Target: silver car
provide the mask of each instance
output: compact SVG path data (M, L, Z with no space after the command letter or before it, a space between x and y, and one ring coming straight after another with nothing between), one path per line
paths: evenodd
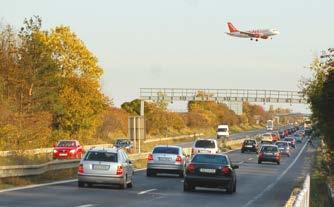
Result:
M86 183L89 187L93 184L115 184L119 185L121 189L127 188L128 186L130 189L133 185L133 181L132 183L134 172L132 163L129 159L128 156L122 149L112 148L91 148L85 155L80 162L78 170L78 187L84 187Z
M289 157L290 157L291 153L291 149L289 143L286 141L278 141L274 144L277 145L281 154L281 155L285 155Z
M147 175L148 177L156 175L158 173L164 173L177 174L180 176L178 177L183 177L184 173L185 165L187 157L184 152L182 148L178 146L161 145L157 146L156 146L148 156L147 167Z

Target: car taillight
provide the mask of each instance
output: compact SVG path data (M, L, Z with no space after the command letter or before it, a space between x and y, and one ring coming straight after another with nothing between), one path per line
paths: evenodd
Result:
M232 172L230 168L228 166L224 166L222 169L223 174L230 174Z
M117 167L116 175L123 175L123 167L120 165L118 166Z
M151 154L149 154L147 159L148 161L152 161L153 159L153 155Z
M278 152L277 151L274 155L277 157L279 157L280 153Z
M83 164L80 164L78 168L78 173L84 174L82 173L84 173L84 169Z
M195 170L195 165L191 163L190 162L187 166L187 172L193 173Z
M180 162L178 163L182 162L182 157L178 155L176 158L176 162Z
M264 154L263 153L262 151L259 155L260 158L262 158Z

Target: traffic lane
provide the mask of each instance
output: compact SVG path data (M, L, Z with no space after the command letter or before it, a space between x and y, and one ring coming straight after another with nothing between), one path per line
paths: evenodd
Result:
M226 194L223 190L209 189L199 189L195 192L191 193L183 193L182 179L171 176L163 176L150 178L146 177L145 172L137 172L135 178L135 184L133 189L121 190L103 187L98 187L78 189L76 183L72 183L33 189L4 193L6 194L1 194L0 201L0 206L59 206L61 202L63 206L75 206L91 204L98 206L169 206L173 205L192 206L242 206L254 197L271 183L279 174L291 161L293 156L287 159L283 159L280 166L273 164L266 164L258 165L255 160L241 164L237 172L238 181L237 186L237 193L232 195ZM256 154L241 154L240 151L230 153L231 159L235 162L250 157L256 157ZM142 192L148 192L143 194L138 194ZM282 188L283 191L289 191L283 188Z
M233 134L230 135L230 139L234 140L237 139L243 138L249 136L249 137L258 135L266 132L266 129L257 129L255 130L254 130L242 132L237 133ZM181 143L178 143L177 145L185 148L188 147L192 147L193 143L194 142L185 142ZM205 137L208 138L214 138L214 139L217 137Z
M302 153L299 159L290 169L280 181L269 191L264 192L262 196L258 199L251 203L252 204L244 207L254 206L258 207L262 207L269 206L265 204L271 203L270 207L271 206L276 207L284 206L286 202L289 198L292 191L295 186L303 182L307 174L311 171L312 167L312 161L314 157L316 149L308 146L307 145L305 149ZM298 155L300 148L307 144L305 138L303 143L297 145L297 150L289 159Z

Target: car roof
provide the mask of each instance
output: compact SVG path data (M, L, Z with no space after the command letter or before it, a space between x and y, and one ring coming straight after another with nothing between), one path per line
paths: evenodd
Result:
M155 148L160 147L173 148L182 148L182 147L174 145L157 145L153 147Z
M105 152L118 153L118 151L122 151L123 150L113 147L114 148L106 147L94 147L88 150L91 151L98 152L96 151Z

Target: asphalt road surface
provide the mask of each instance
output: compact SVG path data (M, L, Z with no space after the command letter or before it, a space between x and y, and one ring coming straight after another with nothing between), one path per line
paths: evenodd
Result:
M233 163L240 165L240 169L237 169L237 192L234 194L227 194L225 190L213 189L197 188L195 192L183 192L183 179L176 176L163 175L156 177L146 177L144 170L135 172L134 186L132 189L120 190L112 186L94 186L90 188L78 188L76 182L72 182L54 185L51 185L0 193L0 206L51 207L103 207L117 206L132 207L157 207L170 207L183 206L188 207L204 206L253 207L269 206L274 207L283 206L288 199L292 190L296 183L301 182L309 171L312 157L314 153L314 149L306 145L306 140L302 144L298 144L291 157L284 157L280 166L272 163L257 165L257 155L254 153L246 153L242 154L239 150L228 153Z

